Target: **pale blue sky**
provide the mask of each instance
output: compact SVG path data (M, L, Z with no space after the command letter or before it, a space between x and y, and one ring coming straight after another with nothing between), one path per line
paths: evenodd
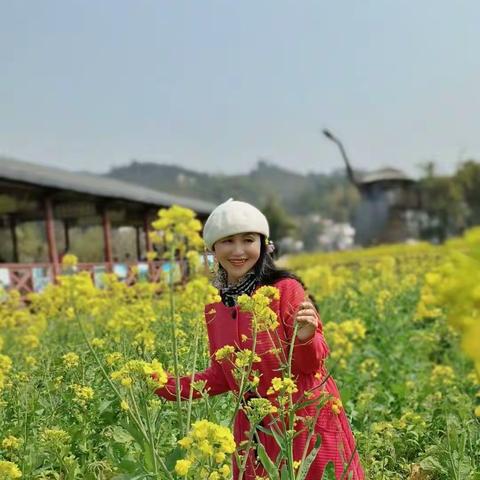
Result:
M355 166L363 169L392 165L418 175L417 164L434 158L445 173L452 170L458 161L472 156L480 160L480 2L476 0L442 0L396 1L382 0L308 1L264 0L248 1L170 0L0 0L0 154L49 165L103 172L111 166L129 163L130 159L171 163L202 171L230 173L248 171L261 156L291 170L328 172L342 164L337 149L318 133L327 126L343 140Z

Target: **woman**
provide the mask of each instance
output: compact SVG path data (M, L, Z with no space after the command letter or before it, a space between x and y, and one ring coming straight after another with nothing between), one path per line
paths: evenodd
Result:
M307 480L320 479L328 461L334 464L336 478L359 480L364 478L350 427L339 398L339 394L333 379L326 372L324 362L329 352L323 336L321 322L316 311L307 298L301 281L293 274L276 268L271 256L272 244L268 242L269 232L268 221L258 209L248 203L230 200L216 207L205 223L203 234L206 247L213 252L218 263L218 273L214 283L220 291L222 301L205 307L205 313L211 358L210 368L196 374L194 380L204 380L209 395L217 395L232 390L238 392L238 386L232 374L232 362L215 360L215 352L227 345L232 345L239 349L252 349L251 314L239 310L236 299L243 294L252 295L259 286L273 285L280 291L280 298L272 302L271 307L278 317L277 335L288 350L293 335L294 323L298 323L292 358L292 375L299 391L293 394L294 403L307 392L314 392L314 397L324 397L323 391L335 398L321 409L318 416L315 403L296 412L300 418L294 428L301 432L295 437L293 448L295 461L301 459L308 439L308 432L301 420L306 417L316 418L315 435L311 438L309 449L314 445L316 435L320 435L322 440L321 446L308 472ZM258 333L256 351L262 361L255 364L255 369L260 372L257 390L254 395L275 400L270 388L274 377L278 377L280 365L277 356L272 353L271 337L264 333ZM244 440L249 429L249 422L244 412L240 409L234 422L234 436L237 446ZM243 479L253 480L266 474L252 451ZM258 430L258 438L272 460L276 459L279 449L274 437ZM175 400L175 379L170 377L167 385L155 392L162 397L171 400ZM191 376L186 376L180 379L182 398L189 399ZM238 478L238 468L234 461L234 479ZM271 418L266 418L261 424L266 427ZM194 390L194 399L201 395Z

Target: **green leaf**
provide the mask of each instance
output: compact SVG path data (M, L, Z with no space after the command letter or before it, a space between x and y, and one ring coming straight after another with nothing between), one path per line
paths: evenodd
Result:
M321 446L322 440L321 435L317 435L315 443L313 448L302 463L300 467L297 475L296 480L304 480L307 475L311 465L316 457L319 450Z
M266 428L259 425L257 425L257 429L265 433L274 437L281 450L283 454L286 454L286 442L284 438L278 433L274 427L271 428L267 430Z
M286 464L284 464L281 471L281 480L290 480L289 477L289 473L288 468Z
M143 447L144 459L144 463L147 470L153 472L155 468L155 464L152 451L148 442L144 441L142 445Z
M257 446L257 451L258 457L263 466L267 472L271 480L279 480L279 476L277 467L275 465L267 454L263 445L260 442Z
M127 431L121 427L119 426L115 426L112 430L112 437L115 442L123 444L127 444L131 443L135 440L133 436Z
M143 444L144 438L142 434L138 429L133 423L128 423L124 422L122 425L132 436L135 440L140 446Z
M100 404L98 408L99 415L100 414L101 414L106 410L107 410L109 406L113 403L112 400L103 400Z
M324 473L322 477L322 480L336 480L335 472L335 468L333 463L332 462L328 462L324 471Z
M166 457L165 462L166 466L169 471L172 471L174 468L177 460L181 458L183 452L180 446L176 446Z

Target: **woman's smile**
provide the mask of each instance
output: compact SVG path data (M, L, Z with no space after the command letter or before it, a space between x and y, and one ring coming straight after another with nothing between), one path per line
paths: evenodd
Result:
M244 265L247 260L246 258L241 258L243 259L230 259L229 261L232 265L236 266L240 266Z
M215 255L218 261L227 272L229 283L235 283L244 275L254 267L260 256L260 235L255 233L241 233L221 239L215 243L214 247Z

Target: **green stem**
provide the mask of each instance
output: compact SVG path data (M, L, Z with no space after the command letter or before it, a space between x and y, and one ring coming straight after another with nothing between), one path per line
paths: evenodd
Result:
M233 423L239 409L243 396L245 392L244 390L245 384L245 379L249 380L248 379L252 370L253 358L255 354L257 337L257 330L254 322L253 321L254 329L253 333L252 354L252 360L249 365L247 371L242 371L242 377L237 400L235 408L233 414L229 423L229 427L232 428Z
M145 415L147 426L148 433L150 440L149 444L151 448L152 457L154 462L154 472L157 476L158 474L157 456L156 453L155 442L151 423L150 414L148 410L148 406L145 402L144 404L145 410Z
M317 409L314 419L312 423L312 428L309 432L306 442L305 446L301 459L301 465L304 462L307 455L309 446L314 433L315 433L315 426L317 422L322 407L320 405ZM300 472L300 467L299 470Z
M286 430L286 437L288 444L287 452L288 458L288 468L289 478L293 480L295 476L293 465L294 460L293 455L293 438L291 434ZM298 328L298 323L295 321L294 328L289 350L287 370L288 377L290 380L292 373L292 362L294 346ZM294 422L295 412L293 408L293 402L292 393L289 393L288 407L289 413L289 430L294 430Z
M194 350L194 354L192 372L191 379L189 396L187 412L186 429L187 433L190 429L191 415L192 409L193 393L193 389L192 385L194 381L194 377L196 372L196 366L198 350L199 336L198 331L200 330L196 327L195 333Z
M173 480L172 476L162 459L158 455L150 441L150 437L145 430L141 421L137 405L133 396L130 391L130 397L132 401L134 408L137 412L138 418L130 411L128 411L129 418L133 421L151 449L153 453L153 457L156 457L160 463L169 480ZM91 345L79 317L77 317L80 330L89 349L101 371L103 376L106 380L112 390L121 402L123 398L120 392L110 378L98 356L96 352Z
M250 451L252 447L252 444L255 430L255 426L251 427L249 432L248 441L245 451L244 458L243 456L242 462L239 468L239 473L238 480L242 480L246 467Z
M169 286L169 303L170 307L171 329L172 343L174 367L177 415L178 419L178 425L181 437L185 435L185 430L183 422L182 408L181 403L181 388L179 374L178 349L176 332L175 303L173 285L173 265L175 258L175 249L173 245L170 250Z

